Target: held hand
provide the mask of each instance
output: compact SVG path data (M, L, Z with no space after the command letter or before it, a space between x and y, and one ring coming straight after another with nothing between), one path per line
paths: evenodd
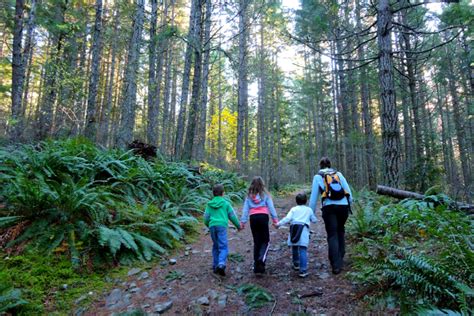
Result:
M245 228L245 224L241 222L240 225L240 230L246 229Z

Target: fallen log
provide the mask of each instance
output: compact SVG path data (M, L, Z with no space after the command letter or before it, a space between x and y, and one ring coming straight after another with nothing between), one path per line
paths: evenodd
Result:
M424 199L426 196L415 192L407 191L381 185L377 185L376 192L377 194L389 196L399 199L404 199L408 198L415 199ZM469 214L474 214L474 205L464 203L455 201L454 207L464 211Z

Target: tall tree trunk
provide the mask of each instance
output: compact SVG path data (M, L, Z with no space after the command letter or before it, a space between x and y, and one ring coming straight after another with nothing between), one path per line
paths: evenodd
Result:
M58 35L52 34L51 37L52 37L51 41L53 49L51 55L52 55L46 65L43 97L41 103L41 107L39 121L39 125L37 129L37 135L40 140L51 134L54 123L53 117L54 113L54 107L56 100L58 89L57 85L58 81L58 67L60 63L63 46L63 42L65 35L64 31L60 30ZM65 19L65 14L68 4L67 0L60 3L55 9L55 23L63 24Z
M212 4L211 0L205 0L205 8L206 12L205 19L204 41L203 46L204 51L203 62L203 69L201 91L201 102L199 122L197 131L198 133L197 141L196 158L199 161L203 161L205 157L204 153L205 149L206 137L207 104L208 102L208 86L209 74L210 62L209 64L210 56L210 51L211 47L210 42L211 28L212 20L211 22L212 14Z
M97 110L97 98L99 82L100 65L100 61L102 53L102 0L96 0L95 22L94 27L92 47L92 57L91 70L90 74L87 106L86 127L85 125L84 135L92 141L96 140L98 118L96 114Z
M11 115L12 125L10 128L10 140L18 140L21 136L23 127L22 126L23 121L22 112L22 100L23 86L25 71L25 67L22 50L23 25L24 13L24 0L16 0L15 9L13 43L12 72L12 89L11 100L12 98Z
M178 118L176 135L174 149L174 153L177 158L180 158L182 153L183 141L185 130L186 109L188 100L189 86L190 77L193 53L194 52L193 45L193 41L195 36L196 22L196 14L201 0L192 0L191 5L190 20L189 25L189 29L187 37L188 42L187 43L185 55L185 62L183 72L182 86L181 90L180 107Z
M464 129L465 127L463 115L463 111L460 103L456 85L456 78L454 74L454 69L451 58L448 53L446 56L446 61L448 68L448 86L452 101L454 119L456 134L460 157L463 176L464 184L464 189L467 202L470 203L472 198L471 197L470 190L469 186L472 185L471 176L471 166L467 149L468 149L465 137L465 133Z
M162 130L160 146L160 150L163 154L167 152L167 139L169 136L169 127L168 129L170 114L170 98L171 94L173 62L174 52L172 43L166 50L166 67L165 78L164 95L162 125ZM175 3L173 0L171 3L172 8L171 19L171 27L175 27Z
M362 115L364 127L365 141L365 149L363 162L365 161L368 184L369 189L374 190L376 189L376 178L375 163L373 158L374 150L374 138L372 124L372 117L370 112L369 95L369 88L367 71L366 67L361 67L359 71L360 97L362 108ZM358 30L362 30L361 19L361 13L360 0L356 0L356 21ZM358 37L359 46L357 50L357 59L363 60L366 58L364 45L360 45L361 39Z
M193 39L194 53L194 65L192 89L191 100L186 130L186 135L182 159L188 160L193 158L193 147L195 140L197 121L199 114L199 108L202 72L202 8L203 0L198 0L195 15L195 31Z
M176 138L176 116L177 94L177 79L178 71L177 66L173 64L173 75L171 93L170 112L170 116L169 120L170 124L167 124L167 130L168 138L167 142L170 153L177 154L174 152L175 146L174 142Z
M111 54L109 81L107 87L106 86L105 104L102 117L101 116L100 133L100 141L103 145L107 145L110 137L109 132L109 127L111 118L113 101L113 89L115 82L115 72L117 51L118 49L117 40L112 41ZM113 22L113 37L117 39L118 33L118 29L120 17L119 5L115 5L114 15Z
M133 29L128 51L128 58L126 66L123 90L123 96L121 110L120 129L117 136L117 146L123 148L127 146L132 141L135 119L136 99L137 81L137 77L141 36L143 24L144 8L144 0L137 0L136 5L136 11L132 29Z
M257 115L258 151L258 156L260 164L260 174L264 175L266 156L266 144L265 121L265 112L266 90L266 84L265 61L264 24L264 20L262 17L259 33L260 40L259 53L259 61L258 96Z
M32 69L33 54L34 40L34 34L33 34L36 24L36 10L37 4L36 0L31 0L30 8L28 16L27 27L24 52L23 57L23 64L26 68L26 81L24 85L23 97L22 106L22 117L25 122L26 120L26 111L29 101L29 88Z
M248 89L247 66L247 51L248 29L247 20L248 0L239 0L239 43L238 66L238 92L237 123L236 157L238 164L238 168L245 170L243 158L244 153L243 150L245 135L245 125L246 119L245 114L247 113L248 101Z
M157 85L156 70L156 64L157 58L156 54L157 42L157 35L156 30L157 26L158 6L158 0L151 0L151 8L150 25L149 38L150 36L149 45L149 60L148 83L148 113L147 136L146 138L148 143L154 145L156 144L156 125L158 113L157 105L158 107L160 105L155 102L156 96Z
M392 18L392 13L389 0L380 0L377 7L377 41L379 52L379 75L382 109L381 119L382 127L383 155L384 179L385 184L392 187L398 187L399 179L399 138L398 117L396 105L394 80L393 79L393 68L391 38Z
M420 106L417 101L416 80L415 65L417 56L412 53L413 50L409 34L409 30L405 30L401 35L403 40L404 45L402 47L405 57L405 66L406 68L412 114L415 134L415 150L416 158L415 165L419 171L425 169L424 149L423 151L424 146L420 113ZM408 25L407 14L406 10L401 10L401 20L404 25ZM424 181L425 178L422 173L420 177L421 181L419 190L423 191L426 189L426 185Z

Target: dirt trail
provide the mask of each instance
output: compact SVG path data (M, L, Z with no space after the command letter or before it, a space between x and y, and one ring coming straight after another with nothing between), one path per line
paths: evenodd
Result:
M122 283L110 293L106 295L84 314L91 315L119 313L140 309L146 313L155 314L159 312L170 315L179 314L242 314L259 315L300 313L340 315L353 313L355 309L354 292L351 283L345 276L345 271L338 275L333 275L328 265L326 235L320 212L318 212L318 223L311 226L312 233L308 254L310 275L304 279L299 278L296 272L291 269L291 251L286 244L288 230L270 228L271 244L267 262L267 271L264 277L255 277L252 271L252 238L249 225L240 233L230 228L228 233L230 258L227 268L227 276L221 279L212 273L211 268L212 257L211 253L212 243L209 235L204 230L196 241L174 255L177 264L162 264L149 271L142 271L128 277L128 281ZM256 284L268 290L277 300L257 309L251 309L246 305L244 296L237 293L237 288L244 284ZM280 218L294 205L293 197L273 199ZM322 295L304 298L298 296L316 291L322 291Z

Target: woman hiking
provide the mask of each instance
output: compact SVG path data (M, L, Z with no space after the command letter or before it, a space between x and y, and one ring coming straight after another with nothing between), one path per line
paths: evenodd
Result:
M319 161L320 169L313 179L312 187L309 205L311 209L315 212L318 199L321 197L321 203L322 215L327 233L328 251L329 260L334 274L338 274L342 271L343 260L345 253L345 223L348 217L350 210L350 204L352 201L352 194L348 184L342 173L331 168L331 163L328 157L324 157Z

